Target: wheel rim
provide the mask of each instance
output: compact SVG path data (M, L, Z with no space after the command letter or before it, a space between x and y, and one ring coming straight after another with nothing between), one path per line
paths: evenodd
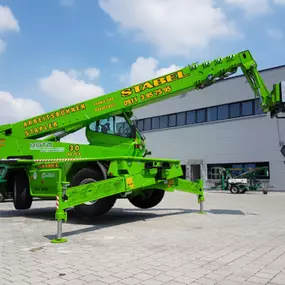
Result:
M232 190L233 193L237 193L238 192L238 188L237 187L233 187Z
M87 178L83 180L82 181L80 184L81 185L90 183L97 182L95 179L91 178ZM89 201L82 204L89 206L93 205L99 200L92 200L94 201Z

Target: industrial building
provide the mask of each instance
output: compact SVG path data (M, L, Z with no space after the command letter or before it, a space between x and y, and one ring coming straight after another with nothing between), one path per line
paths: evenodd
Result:
M285 120L271 119L269 115L262 112L257 100L244 75L237 75L198 91L194 91L138 109L135 114L139 128L146 138L147 145L152 153L151 157L161 157L179 159L184 167L186 178L193 180L200 178L205 181L205 188L210 188L217 177L214 167L218 166L232 168L268 166L269 170L268 174L257 176L269 185L269 191L285 191L285 160L280 151L282 145L285 141ZM285 79L285 65L259 71L269 90L271 90L273 84Z

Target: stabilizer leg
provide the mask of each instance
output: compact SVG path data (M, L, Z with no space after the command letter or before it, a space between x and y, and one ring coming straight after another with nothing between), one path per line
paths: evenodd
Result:
M81 185L68 188L69 184L68 182L58 182L56 209L56 213L55 215L57 222L57 237L50 242L55 243L62 243L67 242L67 239L62 237L62 222L67 220L67 214L66 210L80 204L90 201L104 198L105 197L125 192L126 190L126 181L124 177L118 177L94 183L83 184ZM130 190L128 185L127 190ZM131 180L133 179L130 175Z
M198 197L198 203L200 204L200 208L199 213L201 214L205 214L203 207L204 207L204 200L205 200L204 196L203 185L203 181L201 180L195 181L195 182L184 179L179 178L178 181L178 185L174 187L177 191L181 191L189 193L196 194Z
M58 185L58 192L56 200L56 210L57 230L57 235L56 239L51 240L51 243L62 243L67 242L67 239L66 238L62 238L62 221L67 221L67 213L65 209L63 208L62 204L62 200L63 192L65 196L68 184L67 182L59 182Z
M206 214L204 211L204 195L198 195L198 202L200 205L200 209L199 213L202 214Z

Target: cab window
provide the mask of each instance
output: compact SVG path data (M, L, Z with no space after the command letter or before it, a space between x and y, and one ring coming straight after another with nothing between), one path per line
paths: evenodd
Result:
M89 127L90 130L96 132L108 134L115 135L128 138L131 138L131 127L125 119L124 117L118 116L115 116L100 120L90 124Z

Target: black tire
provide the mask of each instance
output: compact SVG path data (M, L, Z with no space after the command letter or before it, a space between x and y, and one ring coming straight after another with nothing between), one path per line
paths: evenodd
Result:
M230 192L233 194L239 194L240 193L239 188L238 186L234 185L233 184L230 188Z
M4 194L2 193L0 193L0 202L4 202L6 198Z
M239 192L240 194L244 194L247 190L246 187L242 186L239 187Z
M108 212L114 205L116 201L117 197L115 196L110 196L98 200L95 202L87 203L89 202L74 207L75 212L80 216L86 216L90 217L99 216L104 214ZM99 181L104 179L103 173L98 170L91 169L87 168L83 168L77 172L73 178L70 186L76 186L80 185L94 182Z
M265 189L263 191L264 196L265 195L269 192Z
M139 195L128 198L128 199L133 206L144 209L151 208L157 206L162 200L164 196L165 192L164 190L156 189L149 189L145 190L146 197L139 196Z
M28 176L25 171L17 171L14 175L12 179L13 179L13 202L15 209L20 210L25 210L30 208L32 204L33 199L30 193L30 187L29 180Z

